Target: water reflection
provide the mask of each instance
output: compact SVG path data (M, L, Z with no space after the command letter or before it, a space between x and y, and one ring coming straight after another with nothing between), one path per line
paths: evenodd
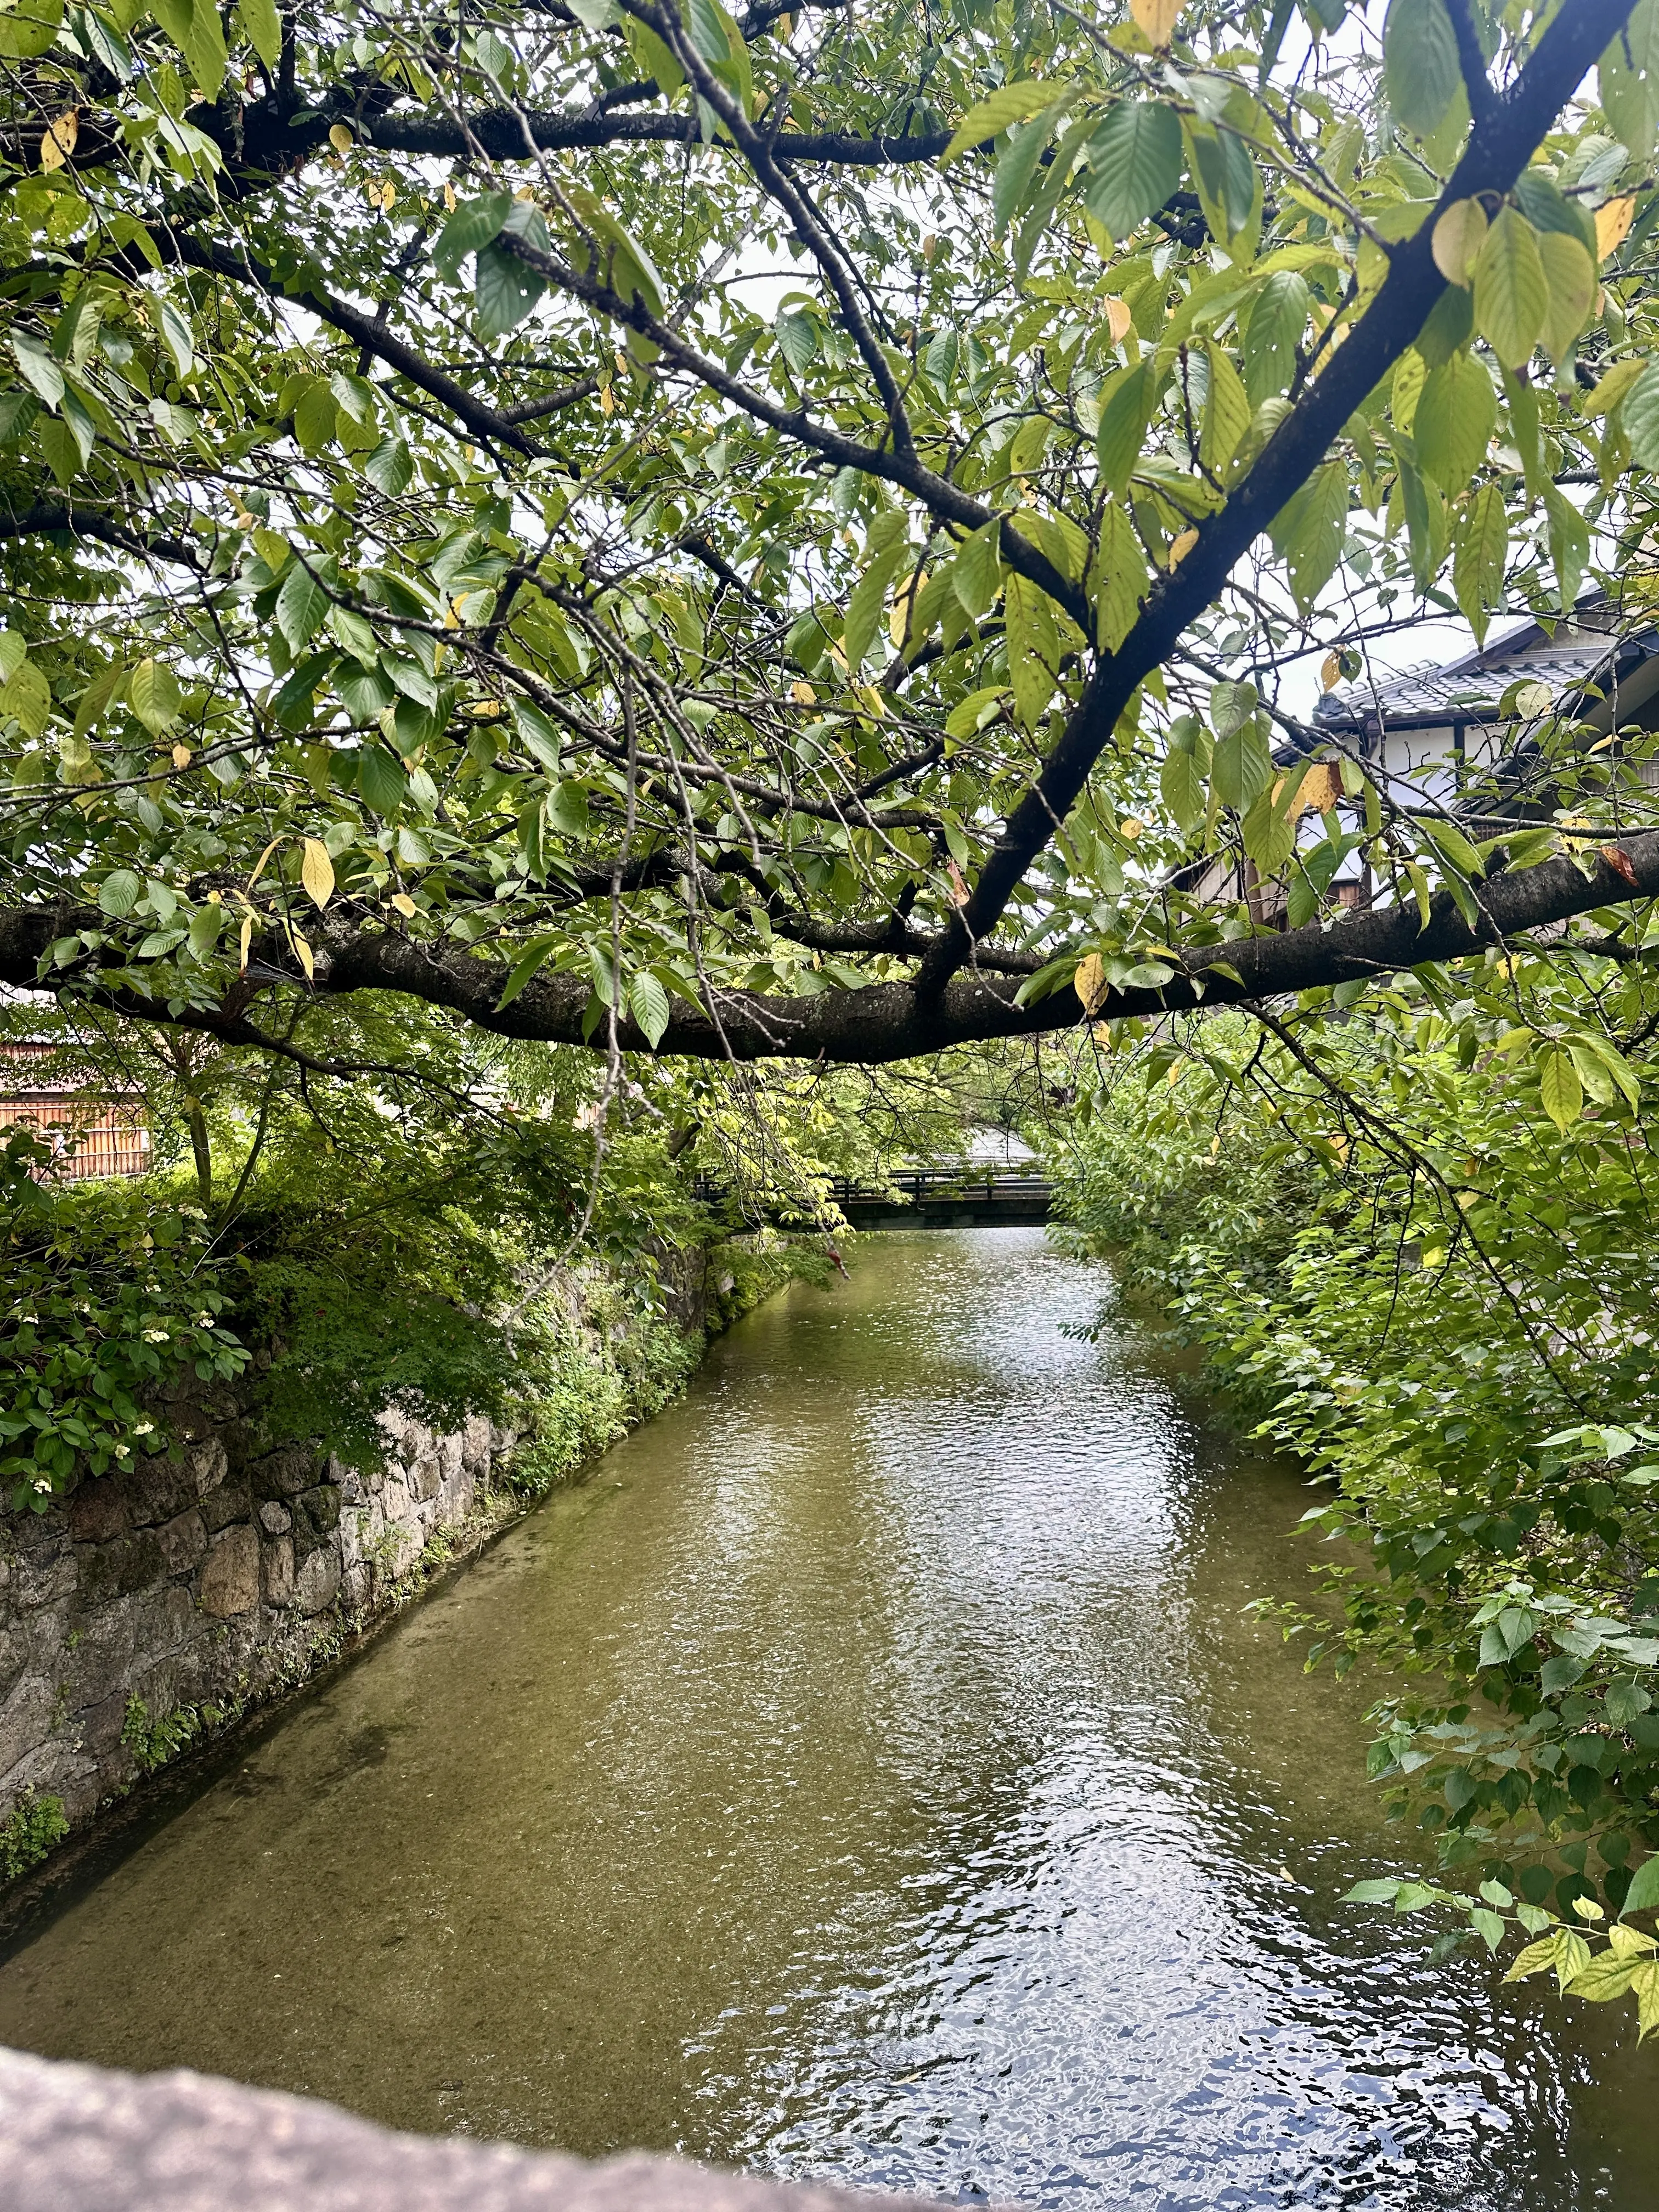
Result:
M1099 1279L1023 1231L869 1239L851 1286L791 1291L720 1346L690 1401L611 1455L592 1485L536 1516L150 1843L0 1974L0 2037L48 2051L143 2066L182 2062L333 2097L399 2124L500 2133L596 2152L638 2142L732 2163L1017 2203L1149 2207L1634 2208L1656 2199L1637 2061L1611 2048L1623 2023L1494 1991L1489 1969L1425 1965L1425 1946L1334 1900L1394 1851L1363 1786L1356 1693L1315 1680L1239 1609L1300 1571L1287 1530L1304 1501L1286 1470L1243 1460L1204 1429L1143 1342L1090 1346L1060 1333L1095 1311Z

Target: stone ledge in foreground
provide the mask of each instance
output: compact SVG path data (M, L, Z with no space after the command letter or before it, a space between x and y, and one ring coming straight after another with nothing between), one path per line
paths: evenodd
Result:
M599 2164L465 2138L398 2135L324 2104L183 2070L140 2076L0 2050L0 2203L9 2212L921 2212L921 2200L866 2195L717 2172L684 2162L635 2154Z

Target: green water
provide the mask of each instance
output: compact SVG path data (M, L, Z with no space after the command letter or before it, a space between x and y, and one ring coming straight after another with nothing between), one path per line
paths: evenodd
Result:
M1363 1783L1359 1695L1315 1678L1240 1611L1255 1594L1294 1589L1306 1556L1286 1534L1307 1500L1287 1469L1240 1458L1145 1340L1080 1343L1060 1327L1094 1316L1102 1280L1025 1231L868 1238L850 1285L791 1290L721 1342L690 1396L402 1622L0 1970L0 2040L136 2069L183 2063L329 2098L399 2126L501 2135L597 2154L637 2144L733 2164L1020 2203L1182 2208L1462 2207L1532 2212L1659 2204L1650 2058L1615 2011L1568 2015L1535 1989L1499 1993L1488 1966L1425 1965L1426 1935L1335 1902L1354 1878L1402 1862Z

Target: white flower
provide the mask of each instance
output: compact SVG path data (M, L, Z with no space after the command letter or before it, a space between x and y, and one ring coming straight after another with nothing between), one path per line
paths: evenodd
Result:
M211 1315L204 1313L198 1316L197 1319L197 1326L203 1328L210 1328L213 1324L213 1318Z
M43 1477L35 1480L33 1486L36 1494L49 1494L52 1489L51 1480Z
M146 1420L135 1425L133 1433L137 1436L144 1436L153 1432L155 1425Z
M143 1332L143 1340L158 1343L164 1343L170 1340L169 1334L167 1330L148 1329Z

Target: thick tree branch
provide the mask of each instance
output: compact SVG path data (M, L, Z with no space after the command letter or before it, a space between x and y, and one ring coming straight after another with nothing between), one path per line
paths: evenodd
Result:
M1627 839L1616 867L1599 852L1589 875L1568 856L1481 884L1476 924L1467 923L1448 893L1437 895L1425 928L1413 902L1190 952L1185 974L1163 988L1114 990L1090 1010L1100 1020L1263 1000L1346 981L1372 981L1425 963L1455 960L1589 912L1659 896L1659 830ZM819 1058L873 1065L991 1038L1034 1034L1075 1024L1085 1012L1070 988L1022 1007L1015 980L969 971L927 993L902 981L788 999L740 991L719 994L718 1018L677 1001L656 1052L708 1058ZM495 1034L550 1042L582 1044L591 987L585 973L537 977L505 1009L500 1006L507 966L375 928L328 923L322 931L313 985L307 987L282 937L268 933L250 967L258 978L337 997L360 990L398 993L447 1010ZM222 1011L169 1010L120 984L100 992L94 966L40 973L53 941L82 929L107 933L110 922L95 909L63 905L0 912L0 983L80 994L135 1019L195 1027L234 1042L249 1042L246 982ZM617 1032L625 1050L654 1049L630 1018ZM100 958L118 965L120 949L112 946Z

